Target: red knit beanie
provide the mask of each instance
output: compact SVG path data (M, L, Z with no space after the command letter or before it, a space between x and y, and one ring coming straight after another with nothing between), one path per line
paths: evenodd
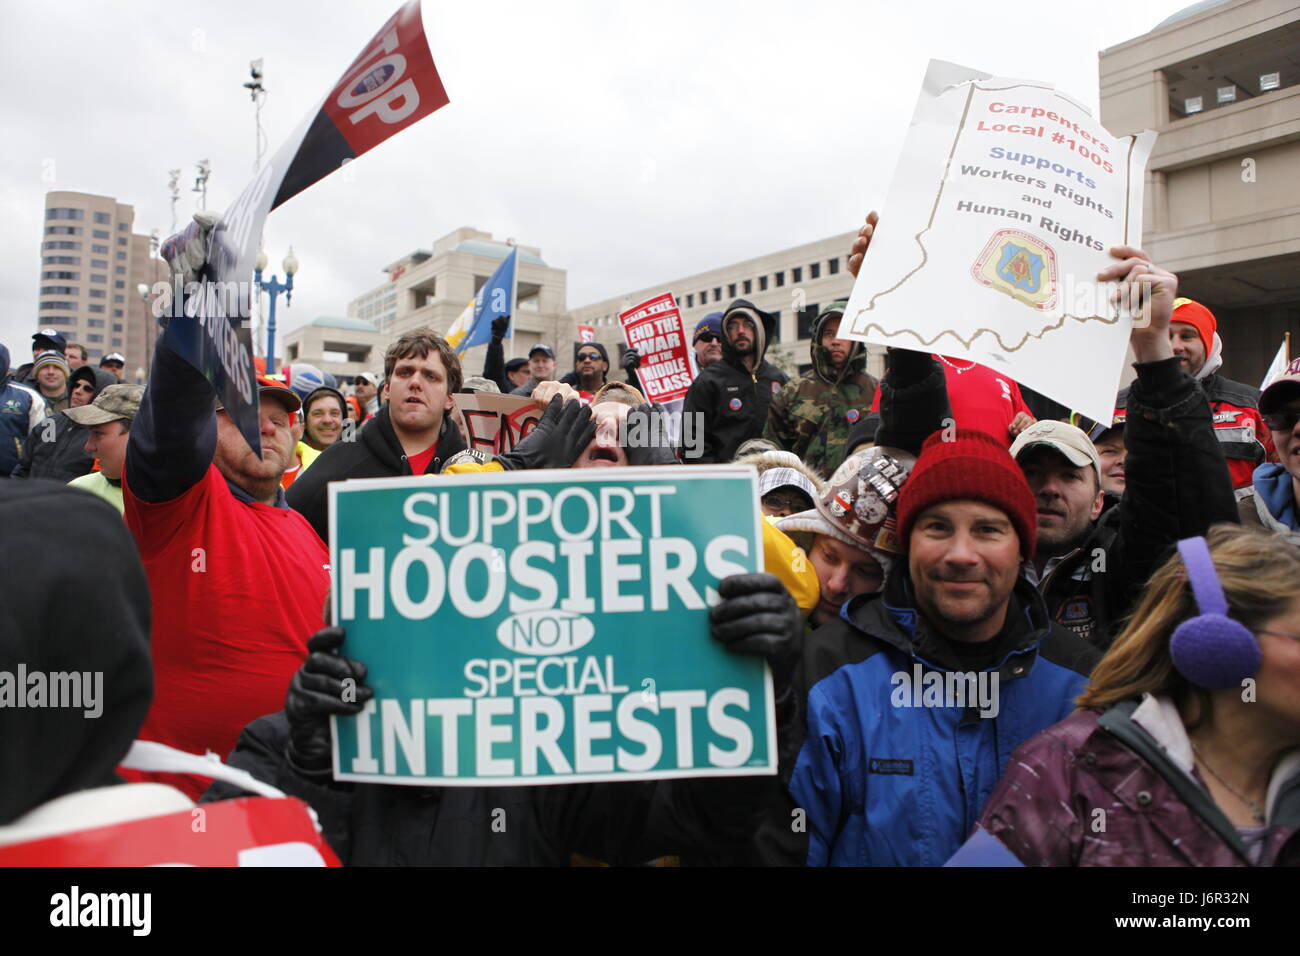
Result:
M907 482L899 494L897 515L900 534L905 547L909 546L912 527L917 517L927 508L942 501L964 499L984 502L1006 513L1019 537L1021 555L1026 560L1031 560L1036 544L1036 501L1022 472L1005 447L991 436L980 431L957 429L954 440L944 441L945 432L936 432L927 440Z
M1217 321L1212 312L1204 305L1193 300L1181 297L1175 300L1170 322L1183 322L1191 325L1196 329L1208 356L1213 349L1213 339L1217 329Z

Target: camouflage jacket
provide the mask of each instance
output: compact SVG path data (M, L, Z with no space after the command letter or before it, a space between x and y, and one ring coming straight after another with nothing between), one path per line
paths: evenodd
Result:
M865 345L856 342L839 374L833 372L828 351L819 342L827 318L841 316L843 303L835 303L819 315L814 327L810 347L813 369L787 385L772 399L763 436L797 455L824 479L843 461L849 431L871 408L878 382L865 371L867 357Z

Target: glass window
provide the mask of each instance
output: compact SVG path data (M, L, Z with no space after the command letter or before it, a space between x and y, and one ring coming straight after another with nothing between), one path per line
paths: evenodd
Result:
M79 273L75 272L59 270L49 270L41 272L41 279L48 279L75 280L79 279Z
M776 287L783 287L785 283L785 276L784 272L778 272L774 274L775 284Z
M812 263L809 267L809 275L810 279L816 279L820 277L820 263Z
M93 304L87 307L90 313L101 314L105 313L105 305Z
M730 283L728 286L728 298L733 300L736 296L736 291L737 287L736 283Z
M115 266L114 273L118 275L126 275L126 268L122 266ZM106 264L103 266L106 267Z
M721 287L715 287L713 291L714 297L714 302L720 302L722 297L722 291Z
M124 280L114 280L114 289L124 289L125 285ZM101 281L106 278L107 277L102 277Z
M78 295L78 288L71 286L54 285L50 286L44 286L40 287L40 295L69 295L73 296Z
M120 251L116 252L116 260L127 260L127 253Z
M81 226L63 226L57 225L55 226L47 226L45 230L45 235L81 235L83 231Z
M118 323L114 323L112 326L112 331L115 333L121 333L124 328L122 324ZM120 311L115 309L115 315L120 317Z
M42 245L42 249L75 250L80 250L82 244L76 241L62 240L45 240Z
M117 231L126 231L128 227L127 228L127 223L123 222L119 222L117 225Z
M127 245L127 237L117 237L117 245L122 246Z
M828 270L828 274L834 275L839 273L840 265L838 258L834 258L827 261Z
M72 256L46 256L42 258L43 264L52 265L80 265L81 261L80 257Z
M114 309L113 314L114 318L123 318L123 311L120 309ZM120 331L120 327L114 326L115 330Z
M77 320L75 317L53 316L44 315L40 317L41 324L48 324L56 326L77 326Z
M694 298L693 294L688 294L686 300L686 304L688 308L693 307L693 298Z
M111 346L118 347L122 346L122 339L118 338L112 338L111 342Z
M116 294L112 297L115 304L124 304L124 296L120 294Z
M104 274L100 274L92 273L90 277L92 282L97 283L107 283L107 276Z
M110 239L111 233L107 230L102 230L96 229L91 232L94 239Z
M39 309L42 311L50 310L59 311L75 311L78 307L78 303L74 302L54 301L56 302L45 302L40 304Z
M108 264L107 260L97 259L93 259L89 262L92 268L103 269L108 269Z
M699 304L702 306L707 303L707 291L701 291L698 296L699 300Z
M103 342L103 335L95 333L87 334L87 341L96 343Z
M760 276L759 279L759 291L766 291L768 287L768 276Z
M107 255L109 251L109 247L105 245L94 244L91 248L92 253L98 255Z
M781 342L781 312L778 310L773 313L774 318L772 342Z
M97 224L107 224L111 222L111 215L107 213L101 213L97 212L93 214L94 222Z
M54 207L46 210L46 220L84 220L84 210L76 208Z
M791 271L791 282L797 284L802 281L802 267L794 267Z
M819 311L819 304L812 304L797 312L798 339L810 338Z
M745 295L751 294L752 290L752 280L744 280L743 285L743 291Z
M86 321L89 328L104 328L104 320L96 319L90 319Z

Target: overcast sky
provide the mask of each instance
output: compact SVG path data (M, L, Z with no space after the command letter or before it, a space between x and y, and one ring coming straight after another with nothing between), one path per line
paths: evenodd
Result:
M347 182L337 172L278 209L267 221L266 246L276 270L291 243L301 263L292 307L279 315L288 330L321 315L344 315L348 300L382 281L381 267L463 224L539 247L549 265L567 270L569 308L855 228L865 211L883 201L928 58L944 59L996 74L1048 81L1096 110L1098 51L1144 33L1187 4L1170 0L851 2L730 0L423 2L428 41L451 104L358 159ZM184 168L180 224L195 210L194 163L211 159L209 208L224 209L251 176L254 148L252 108L243 84L251 58L264 57L269 157L400 4L397 0L121 3L0 1L0 56L11 80L1 108L4 147L0 154L0 337L22 361L35 326L45 192L55 188L109 195L136 207L135 231L170 230L167 169Z

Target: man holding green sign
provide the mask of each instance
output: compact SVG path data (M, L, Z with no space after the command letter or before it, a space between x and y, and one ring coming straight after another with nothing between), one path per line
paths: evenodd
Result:
M575 853L617 863L638 863L664 854L723 853L748 841L777 782L776 708L787 716L802 616L779 579L765 573L752 469L664 467L525 471L341 483L331 487L335 626L310 639L311 655L290 688L285 711L250 724L232 761L312 803L339 857L351 864L563 864Z

